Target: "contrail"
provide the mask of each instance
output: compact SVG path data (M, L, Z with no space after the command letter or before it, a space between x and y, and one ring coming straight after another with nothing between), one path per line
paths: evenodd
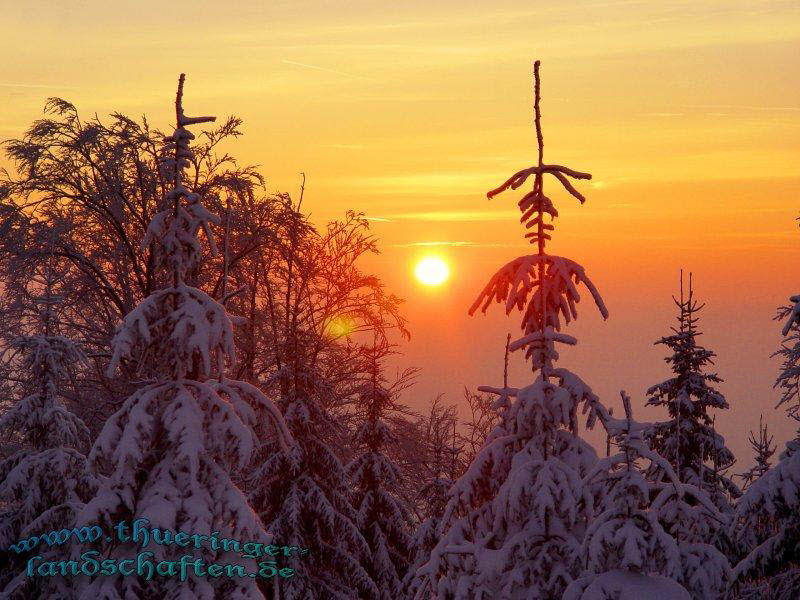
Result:
M280 60L284 63L307 68L324 72L340 75L347 77L361 79L370 79L370 78L362 76L347 73L335 70L313 65L298 62L287 60Z

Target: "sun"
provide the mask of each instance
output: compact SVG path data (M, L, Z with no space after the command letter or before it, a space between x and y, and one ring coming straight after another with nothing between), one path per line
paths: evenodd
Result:
M429 286L438 286L444 283L449 278L449 268L446 262L442 259L438 257L427 257L420 260L415 266L414 273L418 281L423 284Z

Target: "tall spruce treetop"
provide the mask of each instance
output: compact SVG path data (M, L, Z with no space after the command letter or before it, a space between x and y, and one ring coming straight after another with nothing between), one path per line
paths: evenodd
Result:
M272 418L273 432L284 446L291 441L276 409L254 387L222 378L225 363L234 364L232 323L223 305L186 281L201 266L202 246L197 233L202 229L206 232L212 254L216 251L209 228L220 220L205 209L201 196L188 190L183 174L193 157L189 144L194 137L186 126L214 121L214 117L186 117L183 108L184 74L180 76L175 104L177 125L173 134L165 139L163 166L173 183L160 212L152 219L142 246L154 245L160 262L171 274L172 284L151 294L124 318L113 339L109 374L133 358L145 382L105 424L91 452L89 460L110 475L80 515L84 523L100 523L108 532L118 522L147 518L149 527L236 539L243 541L270 541L265 528L231 478L233 473L248 463L257 440L254 432L258 410ZM82 597L91 599L154 598L261 598L252 577L190 577L186 582L177 577L97 577L85 587ZM247 572L256 572L256 563L209 545L191 549L196 558L240 565ZM109 544L103 550L111 559L135 557L138 547L133 540ZM174 545L152 547L156 560L173 559L187 553L185 548ZM206 381L216 370L217 378Z
M735 461L722 436L716 432L710 410L729 408L726 398L712 385L723 381L717 374L704 372L706 367L713 364L715 353L700 345L697 338L702 334L697 330L698 312L706 305L697 303L694 297L691 272L689 278L688 294L684 296L683 275L681 271L681 298L672 298L679 310L678 328L672 328L673 334L655 342L667 346L673 353L664 359L670 366L675 376L648 389L648 405L666 407L671 420L653 424L647 435L652 448L670 461L682 482L694 485L705 491L720 509L727 513L731 511L730 497L738 497L740 490L724 473Z
M62 300L53 290L58 278L51 265L44 265L42 278L33 278L45 291L32 299L40 312L42 332L31 335L21 335L11 340L10 345L14 356L20 359L19 372L26 381L24 386L27 395L12 405L0 419L0 432L18 440L20 450L0 462L0 536L0 546L6 556L0 560L0 598L29 598L34 597L71 598L73 580L57 577L32 578L26 575L24 562L29 555L13 556L9 546L22 539L38 535L42 532L74 527L76 515L97 487L98 482L81 451L89 438L89 432L83 421L67 408L60 397L59 388L72 368L79 367L86 360L82 349L71 340L57 334L53 327L53 314ZM38 547L33 553L52 557L54 553Z
M579 508L583 491L580 480L596 460L595 451L578 436L578 408L588 411L588 426L593 426L598 417L605 419L608 414L586 384L567 370L553 366L558 357L556 343L575 345L576 339L560 332L561 325L577 317L578 285L587 287L604 319L608 314L600 295L580 265L567 258L550 255L545 251L554 226L545 219L559 215L544 189L545 174L556 178L568 193L583 203L585 199L573 186L570 179L590 179L590 175L563 166L544 163L541 123L539 62L534 63L534 106L538 153L537 165L518 171L500 187L487 193L490 198L509 188L516 189L533 176L533 189L518 202L529 239L537 251L512 261L495 273L470 310L486 310L493 300L504 303L507 315L515 308L522 312L522 337L510 344L511 351L524 348L537 379L525 388L479 388L497 394L501 420L464 475L453 485L444 519L444 532L428 563L419 570L429 578L429 585L418 592L417 597L458 598L559 598L578 570L577 558L586 518Z

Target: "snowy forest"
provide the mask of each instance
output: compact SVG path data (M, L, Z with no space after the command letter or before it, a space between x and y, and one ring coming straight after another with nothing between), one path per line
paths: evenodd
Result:
M543 80L535 62L531 103L538 151L531 163L485 195L494 203L515 199L530 252L501 266L463 311L501 310L521 328L505 344L506 377L463 393L469 419L438 397L423 411L409 407L417 369L390 369L413 327L402 313L402 300L360 264L380 247L364 214L354 210L320 227L304 211L304 184L298 194L268 193L264 174L227 153L242 132L239 118L195 117L190 81L180 74L174 99L175 119L164 131L120 113L88 118L64 98L47 99L44 116L2 147L14 168L0 172L0 597L22 599L528 600L797 599L800 595L800 433L780 449L764 423L745 423L756 459L738 462L715 426L715 415L729 408L714 367L715 353L701 343L703 299L697 297L689 263L676 279L673 323L663 323L664 377L639 398L620 390L624 414L617 414L558 354L579 341L566 330L593 303L603 319L611 318L598 288L578 261L548 253L560 204L592 202L584 183L593 175L545 159ZM774 376L785 418L800 422L800 294L775 310L775 352L783 365ZM141 538L117 535L138 520L162 538L144 548ZM515 352L531 367L528 381L511 381L506 365ZM182 577L175 567L187 553L201 565ZM595 447L582 437L587 429L601 430L606 447ZM637 417L649 405L661 418L649 423ZM177 540L197 534L206 541L189 547Z

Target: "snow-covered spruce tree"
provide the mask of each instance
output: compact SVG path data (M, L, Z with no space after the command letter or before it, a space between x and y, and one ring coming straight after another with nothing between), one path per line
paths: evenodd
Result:
M78 517L83 524L101 524L108 533L118 522L148 519L150 527L208 535L218 531L218 537L247 541L270 542L269 535L241 492L232 481L232 473L247 464L256 441L253 430L254 408L246 401L251 400L276 416L277 411L254 390L219 378L227 362L234 364L232 323L223 306L202 291L187 285L186 278L201 267L202 246L197 234L202 228L215 252L209 227L219 220L204 208L200 195L187 190L183 174L193 157L188 143L194 138L186 126L213 121L213 117L186 117L182 105L184 78L181 74L176 99L177 126L173 134L165 140L163 167L173 186L150 224L142 246L153 246L162 266L170 272L171 284L151 294L126 316L114 335L109 373L130 359L136 361L144 383L105 424L91 452L89 460L110 475ZM199 577L191 572L187 581L173 576L156 576L151 580L134 576L100 576L86 583L80 598L96 600L187 598L214 599L248 599L262 597L252 577ZM155 553L155 560L174 560L187 553L208 561L242 565L249 574L258 570L254 561L246 561L235 553L204 547L199 549L153 544L146 549ZM100 547L105 556L118 559L135 557L140 550L135 540L115 540ZM277 416L275 422L280 444L288 443ZM216 368L219 377L210 382L204 381Z
M758 436L751 430L749 440L755 456L755 464L745 472L739 475L744 480L743 488L744 492L771 469L771 460L775 453L774 436L769 435L767 426L763 424L763 415L759 421L759 431ZM738 551L737 562L745 557L763 540L770 536L776 527L776 521L765 511L749 520L747 528L742 528L734 519L734 537ZM765 582L756 577L746 577L741 581L736 582L737 599L740 595L743 599L764 597L764 592L761 588Z
M621 453L602 459L583 481L592 501L589 527L583 541L581 556L586 573L570 585L564 596L565 600L637 599L642 597L668 599L690 598L704 600L724 597L730 581L730 567L727 559L709 540L717 538L725 519L706 493L694 485L680 482L669 461L648 447L645 436L651 425L635 423L631 417L630 400L623 394L626 420L609 419L605 421L610 438L616 441Z
M327 442L328 432L340 427L324 407L332 401L333 391L323 377L306 363L301 353L302 345L293 343L290 336L289 347L283 351L284 365L274 377L281 380L281 388L285 390L279 402L285 421L295 443L290 448L281 448L274 444L266 447L266 459L254 472L249 484L252 504L271 533L284 544L309 549L303 556L295 554L285 560L287 566L297 569L296 575L287 579L275 578L264 586L267 596L284 600L344 600L379 597L380 592L363 565L370 550L356 523L358 517L351 503L351 492L344 466Z
M456 478L461 466L460 456L464 446L457 441L455 406L441 406L441 397L437 397L431 404L429 413L422 421L424 425L424 457L422 461L426 468L425 482L418 491L417 498L420 504L418 512L419 525L414 530L411 541L411 552L409 568L402 581L403 598L414 598L427 579L418 575L419 568L429 561L431 552L439 541L442 519L448 502L448 492Z
M441 397L434 400L428 417L424 418L426 449L424 462L426 469L425 482L419 490L418 495L420 510L416 510L419 523L412 537L412 547L411 564L402 584L405 597L414 598L422 586L427 585L427 578L418 574L419 568L429 561L432 551L439 542L443 518L448 500L448 493L454 482L474 459L499 421L499 415L494 406L495 398L489 393L476 393L464 388L464 399L471 413L469 419L463 422L464 433L458 433L455 406L443 407L439 404ZM511 336L508 333L505 347L504 364L504 387L508 386L508 361Z
M732 579L730 563L726 555L721 552L713 542L719 538L726 522L726 516L719 511L713 502L704 491L693 485L683 483L677 488L669 482L662 481L660 493L651 506L657 513L659 521L667 532L675 538L679 548L681 560L681 574L678 580L695 600L703 600L709 598L722 598L728 589Z
M667 461L649 448L644 441L643 432L648 425L633 422L630 398L621 392L626 419L609 419L606 423L609 436L619 449L618 453L599 460L597 464L584 479L583 484L591 493L592 500L590 524L583 540L581 551L584 575L570 584L565 593L564 600L602 600L606 598L637 599L641 597L690 600L689 593L677 582L681 575L681 562L677 541L665 531L659 522L657 512L651 508L651 498L659 494L659 486L646 478L643 462L654 465L668 474L673 486L681 486Z
M682 562L682 576L679 580L695 598L717 597L725 592L730 581L730 566L728 559L736 555L735 542L728 537L728 525L733 511L732 501L742 493L725 472L736 462L723 437L716 432L712 410L729 408L726 398L712 385L723 381L716 373L706 373L706 368L713 364L714 353L698 344L697 313L705 306L694 299L692 274L689 275L688 293L684 293L684 279L681 271L680 296L673 299L679 311L677 328L672 328L673 334L656 341L670 348L671 354L664 360L672 367L673 377L647 390L647 405L666 407L670 419L652 424L645 433L649 447L668 460L685 490L680 495L668 486L661 497L661 524L678 540ZM651 465L648 476L655 481L669 482L667 475L656 465Z
M728 516L721 512L706 492L692 484L680 482L676 473L666 460L648 465L647 475L658 493L650 505L663 529L675 539L679 549L681 565L678 581L690 594L694 600L723 598L732 578L729 560L717 546L720 539L724 539L725 525L728 521Z
M745 536L755 534L752 551L734 568L734 576L742 588L742 597L770 600L788 600L797 598L800 591L800 429L797 436L788 442L776 465L763 474L749 486L737 504L734 533ZM783 392L778 406L786 405L790 417L800 423L800 391L797 386L800 373L800 295L790 297L791 306L780 309L779 317L787 319L782 331L784 339L781 349L777 352L784 360L775 384Z
M31 298L40 308L42 331L36 335L21 335L11 340L12 360L19 358L18 372L27 379L23 387L28 395L12 405L0 418L0 433L17 439L21 449L0 463L0 546L3 552L0 562L0 598L41 598L66 599L74 597L73 580L59 577L33 578L26 576L25 563L34 553L52 559L55 553L46 546L21 555L14 554L9 547L20 540L55 530L70 529L75 526L76 515L97 488L98 482L81 450L88 441L89 433L84 423L65 406L59 395L59 387L71 369L86 361L82 350L71 340L57 334L53 327L53 313L62 299L52 291L57 278L52 265L45 265L42 279L34 282L43 284L44 294Z
M588 427L608 414L588 386L568 370L555 367L556 343L576 344L575 338L559 332L562 323L577 317L578 284L586 285L604 318L608 313L597 290L576 262L544 252L554 226L545 222L545 214L555 218L558 213L543 190L544 175L552 175L579 201L585 200L567 178L588 179L592 176L558 165L544 164L539 102L540 96L539 61L534 64L535 123L539 150L537 164L519 172L488 194L489 198L509 188L516 189L533 175L533 188L519 203L523 222L530 231L526 236L538 251L510 262L494 275L470 310L486 309L493 300L504 302L507 314L516 308L522 312L522 337L509 345L512 352L523 347L536 375L535 382L524 388L478 388L499 395L496 405L502 419L463 476L452 487L444 519L442 538L419 573L428 577L428 585L417 593L417 598L462 599L559 599L577 573L580 544L587 521L579 507L586 492L580 482L597 460L595 451L578 436L578 410L588 411Z
M694 298L691 272L689 276L688 296L684 298L683 275L681 271L680 299L672 297L679 310L678 328L672 328L673 334L660 339L655 343L665 345L672 353L664 360L671 366L674 376L648 389L648 405L668 408L669 420L654 423L646 435L651 448L669 460L681 481L697 486L708 494L723 513L729 514L732 510L731 499L740 496L739 488L724 473L736 460L725 444L724 438L715 431L710 411L729 408L727 400L713 385L723 381L717 374L705 372L705 368L713 364L714 353L700 345L697 338L702 334L697 330L698 313L703 307Z
M369 549L364 565L379 591L381 600L394 600L400 597L400 584L409 567L409 561L411 517L408 510L395 494L400 482L400 470L387 455L387 447L398 441L389 428L386 418L392 409L394 393L382 375L381 360L391 349L377 345L364 350L370 364L368 375L359 394L360 408L363 412L363 421L355 433L354 442L360 452L347 466L347 473L355 489L353 503L357 511L356 522L366 541Z

